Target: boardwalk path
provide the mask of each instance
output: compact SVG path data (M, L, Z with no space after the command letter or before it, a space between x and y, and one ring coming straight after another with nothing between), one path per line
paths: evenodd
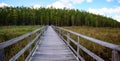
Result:
M77 61L72 52L66 45L53 29L50 25L45 33L43 38L39 44L36 50L31 58L31 61Z

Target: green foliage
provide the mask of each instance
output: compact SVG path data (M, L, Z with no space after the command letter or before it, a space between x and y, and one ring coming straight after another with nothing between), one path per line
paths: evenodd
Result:
M97 15L83 11L81 11L73 9L64 9L66 8L62 9L48 8L42 8L42 7L38 9L36 9L25 7L3 7L5 8L0 8L0 25L47 25L45 24L49 25L53 24L51 25L66 26L86 26L101 27L120 27L120 22L116 22L118 21L112 19L112 18L105 17L100 15Z

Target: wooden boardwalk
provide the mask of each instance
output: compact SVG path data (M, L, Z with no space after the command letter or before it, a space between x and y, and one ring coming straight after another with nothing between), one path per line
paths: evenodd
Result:
M51 26L49 26L44 35L44 36L41 41L38 45L35 52L33 54L31 58L30 57L30 61L77 61L77 60L74 55L73 53L62 40L53 29Z
M90 37L74 32L70 30L65 29L60 27L54 26L50 27L52 26L46 27L48 26L44 26L42 27L37 29L33 31L17 37L4 42L0 43L0 61L6 61L6 59L4 58L6 58L4 49L7 47L16 43L19 41L19 42L24 39L28 37L29 37L30 41L27 45L11 58L10 57L9 61L15 61L23 54L29 49L30 50L29 54L25 59L25 61L80 61L78 60L83 61L88 61L90 60L86 59L79 54L80 50L81 50L91 57L93 59L97 61L105 61L104 59L97 55L93 52L89 50L80 44L80 38L83 38L89 41L97 44L103 46L112 50L111 53L111 57L108 58L111 58L111 61L120 61L120 45L118 45L102 41L103 40L100 40ZM71 34L75 35L77 38L77 40L75 40L71 38ZM77 45L77 49L74 49L71 45L72 42L76 47ZM34 38L31 36L35 35L36 33L36 37ZM32 48L32 47L34 43L35 47ZM54 31L53 29L54 27ZM59 37L58 35L59 33ZM106 53L105 51L104 53Z

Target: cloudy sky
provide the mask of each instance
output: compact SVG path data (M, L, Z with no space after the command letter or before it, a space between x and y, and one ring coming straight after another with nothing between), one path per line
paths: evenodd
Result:
M68 8L72 8L76 9L83 10L96 14L98 14L113 18L114 19L115 19L120 22L120 0L0 0L0 7L7 6L21 6L32 7L36 8L43 7L50 7L52 6L56 8L64 8L64 7Z

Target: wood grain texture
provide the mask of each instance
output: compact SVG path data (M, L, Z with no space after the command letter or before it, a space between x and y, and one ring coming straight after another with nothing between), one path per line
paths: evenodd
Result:
M41 42L38 46L36 50L32 56L30 61L77 61L77 60L70 49L66 46L66 45L62 40L52 28L50 25L47 30L44 35L44 36Z

